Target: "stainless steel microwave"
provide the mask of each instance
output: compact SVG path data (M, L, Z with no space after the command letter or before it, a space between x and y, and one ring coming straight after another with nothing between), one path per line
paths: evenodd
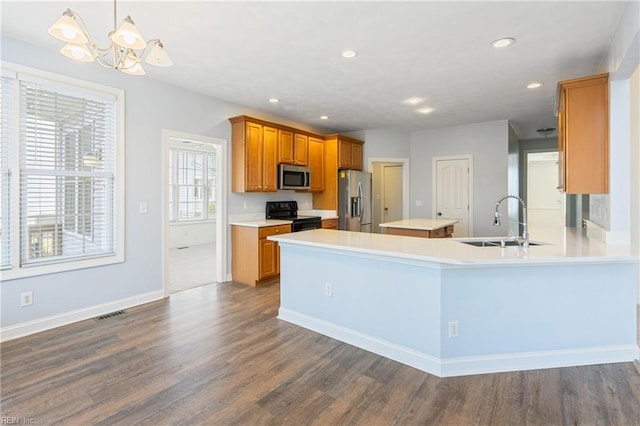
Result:
M287 189L302 190L309 189L310 185L310 170L308 167L285 164L278 164L278 189Z

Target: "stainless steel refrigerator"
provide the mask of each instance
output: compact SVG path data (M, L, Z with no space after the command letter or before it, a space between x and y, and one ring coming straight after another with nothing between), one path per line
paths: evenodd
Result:
M355 170L338 170L338 203L339 229L344 230L366 232L372 232L372 174Z

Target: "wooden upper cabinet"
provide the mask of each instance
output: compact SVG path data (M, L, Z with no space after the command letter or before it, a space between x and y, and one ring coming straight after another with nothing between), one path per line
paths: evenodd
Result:
M348 141L340 139L338 142L338 168L343 169L350 169L352 160L351 155L351 148L352 144Z
M271 127L263 126L263 184L262 191L271 192L277 192L277 159L278 137L278 129Z
M314 208L334 210L337 208L337 169L346 169L363 170L363 141L336 134L325 137L244 115L230 118L232 126L232 152L231 175L233 192L277 192L278 163L308 166L311 174L311 179L309 191L314 193ZM328 191L326 195L321 194Z
M296 133L294 137L294 149L293 155L294 159L293 164L303 166L308 166L308 136L303 134L298 134Z
M609 192L609 105L608 74L601 74L595 76L563 81L558 84L558 99L557 104L558 126L559 175L559 189L569 194L596 194Z
M277 129L250 119L244 116L230 118L232 129L232 192L277 192Z
M294 164L294 132L287 130L278 130L278 163Z
M313 137L308 137L308 165L310 169L310 192L320 192L324 190L324 141L321 139Z
M308 166L308 136L304 134L294 132L291 130L278 129L278 154L277 163L282 163L299 165L304 166Z
M325 136L324 145L324 190L321 192L314 192L313 197L313 208L325 210L337 210L338 184L338 169L351 169L362 170L363 160L363 142L359 140L339 135L334 135Z
M246 124L246 132L244 152L246 156L244 168L245 173L245 184L244 186L246 191L262 191L263 161L263 129L261 125L248 122Z
M363 149L362 142L342 137L340 137L338 141L338 169L344 169L363 170Z
M351 147L351 169L363 171L363 144L361 143L352 142Z

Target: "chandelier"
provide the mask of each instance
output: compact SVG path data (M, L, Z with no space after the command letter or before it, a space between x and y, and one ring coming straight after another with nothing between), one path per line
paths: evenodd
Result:
M76 60L87 62L97 61L100 65L134 75L144 75L145 71L141 63L143 58L147 64L162 67L168 67L174 64L166 52L163 45L159 39L153 39L145 42L135 26L134 22L129 15L123 21L120 27L116 28L116 1L114 0L113 12L114 16L114 29L108 35L111 42L109 46L105 48L98 47L91 36L81 16L70 9L66 10L58 20L52 24L48 31L50 35L67 43L59 50L63 55Z

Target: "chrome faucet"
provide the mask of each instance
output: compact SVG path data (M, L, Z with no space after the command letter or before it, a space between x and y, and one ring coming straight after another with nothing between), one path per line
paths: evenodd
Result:
M523 225L523 232L521 237L517 237L517 240L523 247L528 248L529 246L529 235L528 230L527 211L526 204L523 199L515 195L507 195L496 202L496 206L494 216L494 226L499 226L501 225L499 209L500 203L506 199L511 198L515 199L519 201L522 207L523 215L523 222L517 222ZM501 246L505 248L505 243L508 239L503 238L501 241Z

